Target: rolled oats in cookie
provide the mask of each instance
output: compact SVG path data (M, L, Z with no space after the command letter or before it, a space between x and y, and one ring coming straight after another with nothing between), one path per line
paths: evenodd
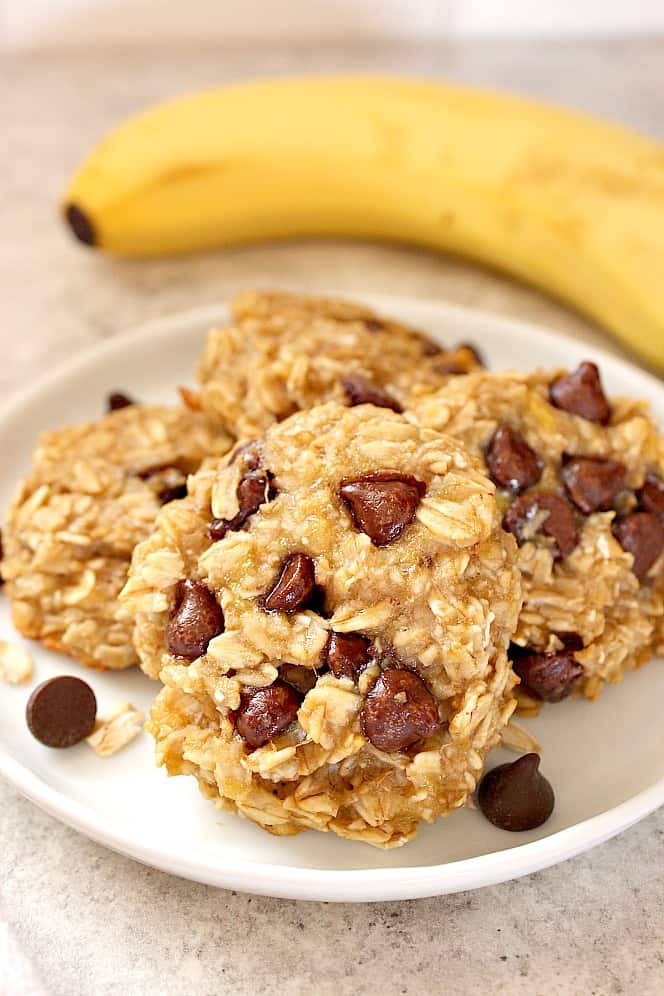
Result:
M297 411L331 400L351 406L369 403L399 412L411 397L440 386L452 376L465 373L479 365L478 354L466 344L445 351L418 332L399 323L379 317L366 307L345 301L266 292L241 294L233 301L231 325L211 332L197 372L201 386L198 396L186 391L186 400L221 419L237 437L252 436Z
M476 455L482 455L499 487L498 500L504 513L503 526L517 538L525 599L511 654L522 683L518 690L521 704L534 709L540 700L557 701L577 689L594 699L604 682L618 682L625 672L646 661L664 641L664 501L664 440L644 403L626 398L607 399L595 364L583 363L576 371L532 374L475 372L457 379L416 403L411 414L419 424L451 434ZM513 446L502 448L496 474L493 440L520 440L519 452L527 460L512 458Z
M205 457L226 453L231 441L222 428L204 415L183 409L131 404L117 409L96 421L43 434L39 442L31 472L21 484L7 512L2 568L15 626L25 635L96 668L122 669L138 662L131 638L131 621L116 599L126 579L133 547L149 535L160 507L185 493L187 475L196 470Z
M396 846L413 837L421 820L429 822L464 805L478 783L485 758L513 711L514 676L506 654L521 602L515 538L501 529L494 486L458 443L434 431L417 427L389 409L328 404L293 415L227 457L207 464L189 482L188 498L161 510L153 536L138 545L121 601L136 620L135 639L144 669L164 683L147 724L157 743L157 759L172 774L194 774L205 797L279 835L315 828L381 846ZM195 659L169 640L185 583L201 589L206 606L213 600L224 625ZM238 521L248 476L261 473L266 487ZM210 533L211 521L237 522L237 527Z

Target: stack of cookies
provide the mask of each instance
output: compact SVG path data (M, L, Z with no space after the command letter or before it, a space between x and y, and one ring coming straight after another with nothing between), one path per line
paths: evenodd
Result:
M664 442L643 402L606 398L596 366L586 362L574 371L487 373L472 345L444 350L418 332L347 302L255 293L236 298L230 327L211 332L199 368L199 389L183 391L182 409L128 404L92 424L45 435L6 519L3 570L18 630L91 666L120 669L136 663L161 684L147 726L157 742L157 760L172 774L193 774L214 805L239 813L279 836L316 828L380 846L398 846L413 837L421 821L430 822L470 802L491 749L500 744L515 708L529 715L576 692L594 700L603 686L652 657L664 641ZM533 779L537 765L522 758L512 776Z

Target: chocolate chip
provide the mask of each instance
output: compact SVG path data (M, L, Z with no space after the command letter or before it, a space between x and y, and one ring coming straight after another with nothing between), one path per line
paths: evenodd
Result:
M363 635L352 633L347 634L331 632L324 653L324 658L336 678L347 677L355 681L368 662L370 657L371 640Z
M301 697L293 687L280 681L276 681L272 685L242 692L240 708L236 713L236 730L252 750L261 747L276 735L288 727L296 718L301 702Z
M239 505L239 512L230 520L216 518L212 519L208 527L208 534L213 541L217 541L223 538L228 531L238 531L244 526L249 517L255 513L261 505L273 500L278 493L276 488L273 484L273 475L268 471L260 471L253 469L244 476L238 485L236 493Z
M516 536L519 545L533 538L534 534L541 530L554 540L552 551L555 558L568 556L577 546L579 539L579 532L573 508L566 499L549 492L532 492L517 498L505 514L502 527ZM546 516L538 523L537 521L542 513Z
M31 694L26 707L26 716L27 724L33 736L43 744L50 747L63 748L77 744L91 733L95 722L97 707L96 697L90 686L79 678L71 676L57 676L42 682Z
M315 583L314 560L302 553L296 553L287 557L283 563L278 577L271 590L262 597L261 604L268 611L281 611L290 614L306 607L314 591Z
M166 628L166 642L168 649L173 655L193 660L205 654L210 641L224 631L224 616L221 608L212 592L202 583L186 579L178 583L175 604Z
M169 503L172 501L182 499L187 496L187 485L185 481L184 483L171 487L167 487L158 492L158 498L162 506Z
M485 451L485 458L492 480L498 485L516 490L525 489L537 483L541 477L542 465L536 453L520 434L507 425L502 425L495 431Z
M589 457L575 457L569 459L561 468L561 477L568 494L576 506L587 515L597 511L605 511L611 508L616 497L624 486L625 469L622 464L614 460Z
M513 644L510 648L510 657L514 671L536 698L552 703L561 701L571 693L576 682L583 673L583 669L571 649L545 653L531 650L527 648L516 648Z
M290 685L303 695L304 695L315 686L317 679L317 672L313 669L288 663L283 663L279 665L279 675L280 679Z
M380 407L389 409L400 414L403 410L402 406L385 391L368 379L358 374L352 374L343 378L341 382L349 400L351 406L370 404Z
M424 337L422 337L422 352L424 356L430 357L439 355L442 351L442 347L435 342Z
M658 558L664 549L664 526L657 515L652 512L634 512L615 521L612 526L612 532L624 550L632 554L634 558L632 568L635 575L642 580Z
M107 400L107 408L109 412L118 410L135 405L136 403L131 397L124 393L120 392L114 392L109 394Z
M600 424L607 424L610 419L610 407L603 390L598 369L594 363L584 362L573 372L562 376L553 381L549 390L550 402L558 408Z
M549 782L539 772L540 757L530 752L514 762L500 765L488 772L481 781L478 792L478 803L485 817L500 829L516 832L535 829L545 823L553 811L555 802L553 790Z
M413 520L420 500L426 490L426 485L412 476L385 472L364 475L356 479L341 481L340 496L348 508L357 528L366 533L376 546L384 546L396 540Z
M638 494L641 506L645 511L654 513L664 520L664 482L655 477L651 476L646 481Z
M372 332L386 331L386 326L384 322L379 319L375 318L368 318L363 320L366 330Z
M412 671L394 668L383 672L368 693L361 711L361 722L363 733L372 744L380 750L390 752L403 751L436 732L441 726L436 702L420 677Z

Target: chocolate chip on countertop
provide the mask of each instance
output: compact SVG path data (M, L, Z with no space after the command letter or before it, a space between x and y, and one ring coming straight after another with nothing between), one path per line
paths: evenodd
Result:
M664 482L653 476L647 479L638 495L643 510L654 513L664 520Z
M350 374L343 378L341 382L352 407L364 404L371 404L378 407L386 408L398 413L403 411L402 406L392 397L371 381L359 374Z
M361 711L361 722L363 733L372 744L380 750L391 752L403 751L436 732L441 725L436 703L422 679L412 671L394 668L383 672L368 693Z
M614 460L589 457L572 457L561 468L561 477L568 494L576 506L585 514L611 509L615 499L624 486L625 468L622 464Z
M603 390L597 365L590 362L582 362L575 371L557 378L551 385L549 391L550 400L553 405L568 412L582 417L590 421L605 425L609 422L611 412L609 404Z
M157 495L161 505L169 504L171 501L183 499L187 496L187 486L186 481L182 483L171 487L167 487L161 490Z
M481 781L478 792L478 803L485 817L498 828L514 832L532 830L544 824L553 811L555 802L553 790L549 782L539 772L540 755L529 753L510 763L500 765L488 772Z
M533 538L534 533L541 531L554 540L553 553L556 558L568 556L577 546L579 539L579 531L574 511L568 500L549 492L531 492L517 498L505 514L502 528L513 533L517 539L519 545ZM537 526L536 522L543 513L545 516Z
M485 451L485 458L492 480L500 486L520 490L530 487L538 482L542 473L542 465L535 451L531 448L522 435L507 425L501 425L494 433Z
M261 505L273 500L278 493L276 488L273 484L273 475L269 472L254 469L247 472L238 485L236 494L238 499L239 507L238 513L230 520L215 518L210 521L208 528L208 534L212 540L217 541L223 538L228 531L238 531L243 527L251 515L255 513Z
M205 654L210 641L224 631L224 619L223 612L214 595L204 584L187 579L179 582L176 591L175 604L166 628L166 642L168 649L173 655L193 660Z
M347 677L355 681L368 662L370 657L371 640L363 635L354 633L339 633L332 631L328 639L323 657L336 678Z
M265 745L268 741L288 727L296 718L302 699L301 695L290 685L277 680L272 685L241 693L241 703L235 721L237 731L252 750Z
M396 540L414 519L420 500L426 490L426 485L412 476L385 472L364 475L356 479L341 481L340 496L348 508L357 528L366 533L376 546L384 546Z
M535 697L551 703L559 702L571 693L576 682L583 673L582 665L577 661L571 648L553 652L538 652L525 648L517 648L513 644L510 648L510 657L513 669L527 688Z
M313 559L302 553L296 553L288 556L283 563L278 577L272 588L262 598L261 605L268 611L282 611L289 614L305 608L313 595L315 588L315 572Z
M82 679L72 676L57 676L45 681L35 688L29 698L26 709L27 724L34 737L47 747L64 748L77 744L90 734L94 726L97 709L96 697L90 686Z
M109 412L118 410L135 405L137 403L129 396L122 392L114 392L108 395L107 404L107 408Z
M634 559L632 569L635 575L642 580L658 558L664 549L664 526L658 516L652 512L641 512L637 511L615 521L612 526L612 532L624 550L632 554Z

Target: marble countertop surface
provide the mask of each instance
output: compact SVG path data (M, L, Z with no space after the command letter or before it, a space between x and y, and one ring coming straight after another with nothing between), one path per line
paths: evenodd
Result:
M103 849L42 813L0 782L0 961L9 955L11 938L20 945L48 996L205 996L209 994L345 994L393 996L444 992L450 996L492 992L528 996L635 994L649 996L664 990L663 810L589 854L524 879L471 893L413 902L350 906L282 901L226 892L170 877ZM664 138L664 40L594 43L474 43L411 48L316 48L305 51L131 50L6 57L0 67L4 104L0 190L3 206L0 269L3 304L0 392L6 396L64 358L145 319L217 300L242 287L296 285L312 290L381 291L448 300L533 319L572 336L620 350L586 322L531 291L475 267L411 250L334 242L260 246L183 260L131 263L105 260L70 243L54 210L65 181L82 154L109 126L146 104L186 90L259 75L363 69L424 74L514 90L601 113Z

